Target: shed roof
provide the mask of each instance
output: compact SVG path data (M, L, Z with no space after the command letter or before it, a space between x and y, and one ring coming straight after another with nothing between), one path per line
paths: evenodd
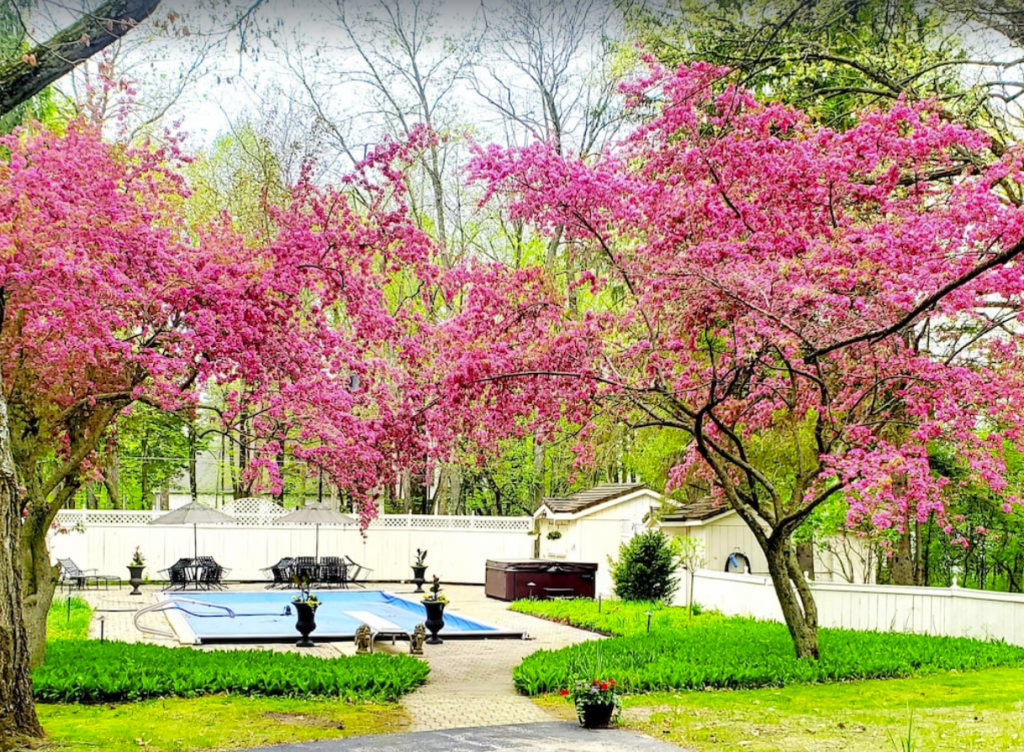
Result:
M708 520L731 511L730 507L726 504L715 504L711 497L705 497L698 500L679 505L676 511L661 516L661 522L679 522Z
M595 486L564 497L548 497L543 499L541 503L554 513L563 514L575 514L600 504L620 498L640 490L648 489L648 485L641 483L619 484L608 483Z

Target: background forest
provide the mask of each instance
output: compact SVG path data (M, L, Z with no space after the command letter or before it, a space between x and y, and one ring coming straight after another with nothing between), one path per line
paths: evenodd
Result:
M1019 105L1024 15L999 0L985 2L886 0L803 2L799 0L668 0L664 2L520 0L478 4L424 0L329 1L291 6L267 0L249 5L164 3L145 25L0 122L5 132L31 119L56 129L80 112L100 121L113 140L160 139L176 123L192 134L183 147L195 156L185 173L192 191L185 210L190 222L206 223L227 209L237 232L257 238L308 167L324 185L350 170L377 142L414 138L423 124L438 135L405 170L413 218L436 242L446 267L474 257L525 269L541 264L557 271L574 314L599 304L585 289L570 285L581 270L559 228L547 237L482 198L482 187L467 185L464 172L478 142L520 146L541 138L554 144L558 153L588 159L636 125L644 109L623 110L617 87L652 58L667 66L703 60L731 67L737 81L760 95L802 108L821 124L840 129L852 124L852 112L901 100L936 99L947 117L986 130L997 155L1022 137ZM295 455L305 439L286 428L272 438L253 428L258 416L226 409L240 385L227 382L205 392L191 410L172 412L139 403L111 423L96 477L86 480L68 505L93 508L166 508L171 496L218 500L266 494L289 506L312 500L349 503L323 473ZM381 479L383 511L425 514L528 515L543 496L557 496L603 481L639 481L661 490L685 448L679 432L599 420L587 434L589 461L580 463L572 449L581 427L565 420L559 434L506 439L499 454L482 457L468 435L454 461L423 457L425 470ZM880 582L967 586L1019 592L1024 585L1024 516L1002 511L1007 498L1022 491L1022 457L1007 448L1008 487L1004 495L951 483L948 522L907 520L902 532L857 528L877 545ZM6 58L64 20L64 6L8 1L0 5L0 41ZM819 508L797 536L822 542L848 523L839 500ZM952 449L937 442L930 452L931 472L954 480L965 476L964 464ZM254 458L276 464L282 484L269 484L267 473L250 471ZM704 492L697 486L672 492L680 502ZM763 452L785 451L766 433Z

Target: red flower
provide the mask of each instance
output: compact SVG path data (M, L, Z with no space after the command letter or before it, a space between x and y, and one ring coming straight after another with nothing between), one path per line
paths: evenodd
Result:
M616 681L613 679L612 678L609 682L610 686L614 686L616 685Z
M562 696L566 696L569 694L568 690L563 688L563 689L560 690L560 695Z
M607 691L609 688L609 684L606 682L601 682L600 685L600 689L603 691Z

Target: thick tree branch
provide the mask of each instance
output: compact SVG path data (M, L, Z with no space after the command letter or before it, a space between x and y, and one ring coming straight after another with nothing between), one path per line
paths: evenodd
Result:
M814 350L805 357L806 362L815 362L818 358L857 343L868 341L878 341L898 332L913 322L917 317L940 301L947 295L967 284L988 271L1011 261L1024 252L1024 238L1006 250L995 255L987 261L977 266L970 271L951 281L927 297L893 324L887 327L866 332Z
M8 62L0 66L0 115L8 113L72 70L77 65L99 52L122 37L152 13L161 0L111 0L56 34L50 39L32 49L20 59Z

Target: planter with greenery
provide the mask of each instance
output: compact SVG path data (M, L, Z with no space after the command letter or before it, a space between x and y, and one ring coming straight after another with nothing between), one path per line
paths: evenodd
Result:
M300 633L302 637L295 645L299 647L315 647L315 643L309 639L309 634L316 630L315 614L320 602L315 594L312 594L305 588L301 593L293 597L292 602L295 608L297 617L296 628Z
M141 553L140 547L136 545L131 562L128 566L130 576L129 581L133 589L129 595L138 596L143 595L139 589L143 581L142 576L145 566L145 561L144 557Z
M438 637L438 633L444 626L443 616L445 607L449 601L441 591L439 578L436 574L433 578L429 593L424 596L423 602L427 617L424 623L425 627L430 631L430 637L426 640L426 644L442 644L443 640Z
M425 582L425 574L427 567L425 560L427 553L427 549L416 549L416 558L414 562L411 566L413 571L414 576L413 581L416 587L415 593L423 593L422 587Z

